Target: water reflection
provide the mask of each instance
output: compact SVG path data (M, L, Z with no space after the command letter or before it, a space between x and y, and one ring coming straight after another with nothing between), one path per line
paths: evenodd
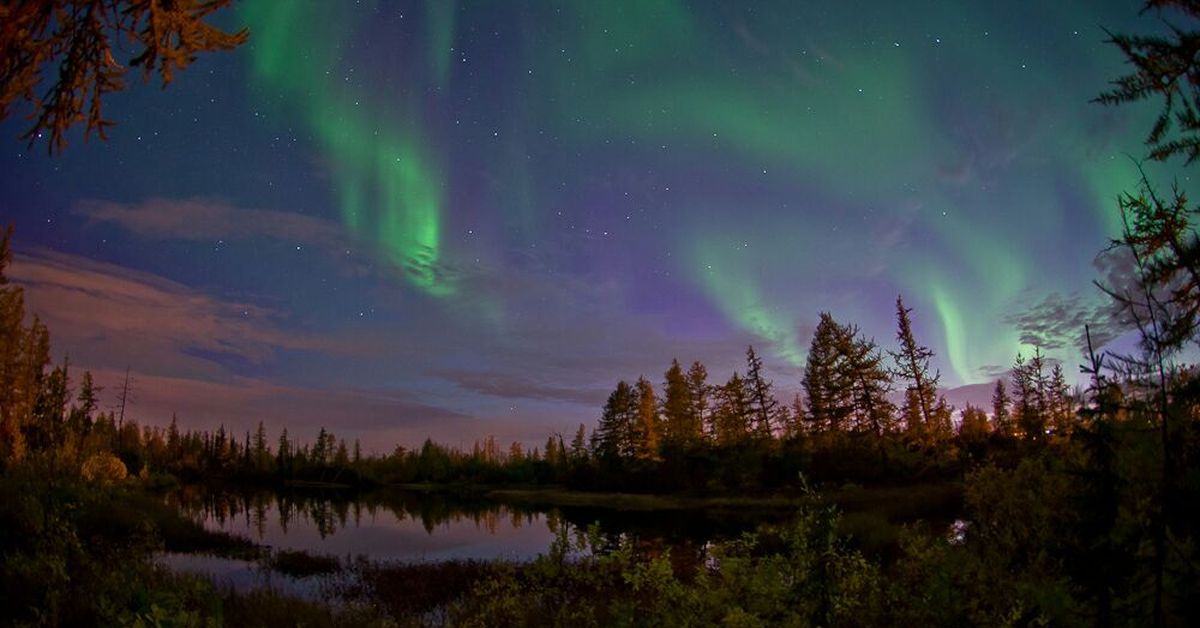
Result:
M591 528L601 547L614 547L623 539L648 552L671 548L673 557L699 559L711 541L735 537L780 517L761 512L719 512L691 511L625 512L599 508L545 508L496 502L489 499L443 493L390 490L359 492L344 490L297 489L286 491L223 491L200 487L185 487L170 497L175 506L208 528L240 535L277 549L301 550L343 558L363 556L376 560L516 559L526 561L547 550L557 531L563 528L573 539L581 539Z
M343 557L365 556L372 559L439 560L458 558L492 559L496 558L527 559L545 551L559 526L567 525L556 511L542 511L511 506L483 500L417 492L391 491L360 493L339 490L251 491L216 491L187 486L169 498L183 512L210 529L241 535L273 548L306 551Z

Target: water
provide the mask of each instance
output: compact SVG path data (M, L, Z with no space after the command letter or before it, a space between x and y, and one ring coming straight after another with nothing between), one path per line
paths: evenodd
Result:
M440 493L387 490L362 493L337 489L313 490L238 492L186 487L169 497L175 506L208 529L241 536L277 551L299 551L335 557L347 565L360 557L379 562L415 562L453 560L529 560L547 551L558 529L575 536L596 525L602 544L615 545L619 539L631 540L644 547L671 547L673 555L683 560L702 560L711 541L735 537L779 516L754 511L713 513L700 511L624 512L600 508L542 508ZM255 562L189 554L165 554L162 560L173 569L207 575L219 584L242 590L266 585L291 593L315 595L314 578L295 578L272 571Z
M547 549L559 522L553 511L517 510L500 504L419 493L392 492L361 495L324 492L234 494L230 493L181 494L175 498L181 509L208 529L235 534L276 550L299 550L342 558L366 557L375 560L414 562L456 559L499 559L528 560Z
M558 529L576 537L595 525L602 546L615 546L621 539L653 551L670 548L673 562L698 564L706 560L711 543L734 538L765 523L785 523L790 513L742 508L735 510L680 510L631 512L602 508L570 507L543 507L503 503L480 497L464 497L446 493L393 490L362 492L340 489L296 489L285 491L224 491L201 487L185 487L169 498L176 507L209 529L241 536L277 551L299 551L338 558L345 566L361 557L374 562L419 562L452 560L529 560L547 551ZM210 575L217 583L243 590L257 586L268 586L303 595L314 595L319 578L295 578L271 571L258 563L205 556L174 554L164 556L164 562L174 569ZM928 517L951 543L965 540L967 525L933 507L929 513L907 513L900 521ZM882 522L893 518L875 514Z

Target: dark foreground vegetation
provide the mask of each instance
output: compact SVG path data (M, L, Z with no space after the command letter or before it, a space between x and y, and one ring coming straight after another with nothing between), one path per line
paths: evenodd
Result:
M1149 181L1119 201L1124 230L1110 251L1128 266L1120 285L1101 285L1139 342L1131 355L1086 352L1083 389L1068 392L1060 365L1049 365L1038 352L1017 358L1010 383L997 382L992 410L948 407L928 366L932 354L912 337L908 309L897 300L897 343L887 355L855 328L823 314L810 348L802 396L785 405L775 399L751 348L745 371L714 387L701 364L670 366L659 390L645 378L616 385L592 434L556 435L534 451L484 440L467 453L433 444L371 457L323 430L310 445L282 433L271 444L264 429L241 435L156 429L97 411L96 390L86 372L73 392L67 363L52 367L48 331L35 319L27 324L21 289L7 284L8 235L0 248L0 623L15 625L479 625L1009 625L1200 626L1200 376L1182 360L1200 345L1200 243L1194 225L1195 211L1179 190L1164 198ZM779 500L791 516L750 534L683 552L578 526L559 526L554 544L537 560L396 565L265 550L250 542L206 531L168 504L160 491L178 481L367 485L408 482L553 485L554 490L497 493L508 500L593 500L561 488L644 493L609 500ZM1134 69L1100 100L1109 104L1163 96L1166 107L1148 139L1151 159L1200 156L1197 34L1178 31L1165 39L1115 37ZM951 536L915 523L872 550L853 525L855 484L886 482L901 502L933 482L961 487L963 524ZM156 562L160 551L200 551L252 559L299 578L338 575L319 602L265 590L242 592L220 589L206 579L172 573ZM1173 6L1200 18L1193 2L1150 2L1150 6ZM848 507L846 516L831 504L830 495Z

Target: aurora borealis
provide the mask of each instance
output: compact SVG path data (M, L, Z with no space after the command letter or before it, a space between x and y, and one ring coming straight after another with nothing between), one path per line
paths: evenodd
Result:
M1092 322L1100 306L1095 258L1117 227L1116 195L1137 186L1135 162L1154 112L1137 106L1111 110L1089 102L1124 68L1103 30L1144 32L1165 27L1135 2L685 2L674 0L527 2L252 1L221 19L251 29L251 42L234 52L202 57L165 91L146 85L112 98L108 114L119 122L105 142L75 140L61 158L18 142L21 119L0 123L0 221L17 225L16 279L28 285L30 304L52 325L56 355L111 378L129 366L143 381L138 413L160 425L174 412L194 425L323 424L378 444L433 435L453 442L489 433L533 441L593 419L613 382L643 374L656 382L672 359L704 361L716 380L739 368L746 343L756 345L782 392L795 390L817 314L826 310L891 347L897 293L913 308L915 333L934 350L947 387L988 382L1034 341L1074 372L1077 331L1039 323L1039 314ZM1150 167L1157 180L1169 182L1175 172Z

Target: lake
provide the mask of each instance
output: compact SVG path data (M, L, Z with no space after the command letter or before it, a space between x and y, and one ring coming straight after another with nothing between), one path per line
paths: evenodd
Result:
M300 489L280 491L221 491L188 486L168 496L173 505L208 529L242 536L274 550L300 551L336 557L347 563L361 557L374 561L415 562L454 560L529 560L547 551L558 529L565 527L569 534L579 534L596 524L604 541L614 544L624 537L642 544L673 548L673 552L700 557L709 542L738 536L762 523L784 518L779 513L680 511L626 512L603 508L526 506L438 492L387 489L360 493L343 489ZM193 554L166 554L163 561L174 569L205 574L239 589L266 584L291 591L307 592L311 585L263 569L258 563Z
M173 505L208 529L238 535L275 550L299 551L335 557L347 564L361 557L376 562L425 562L451 560L529 560L546 551L560 528L575 536L595 525L603 545L614 545L623 538L645 548L670 548L673 558L682 561L703 561L712 542L735 538L765 523L783 523L791 513L785 509L752 509L624 511L609 508L572 506L550 507L498 501L481 496L464 496L446 492L387 489L362 492L346 489L297 488L278 491L234 491L188 486L168 496ZM311 593L313 580L290 578L263 568L259 563L190 554L168 554L163 560L174 569L207 574L219 582L243 589L264 584L299 593ZM847 512L848 531L865 538L852 526L866 515L869 523L862 530L877 531L881 520L941 520L934 528L945 530L952 520L943 513L945 498L930 501L937 508L921 505L899 517L880 515L877 504ZM892 494L882 493L884 503L910 502L911 490Z

